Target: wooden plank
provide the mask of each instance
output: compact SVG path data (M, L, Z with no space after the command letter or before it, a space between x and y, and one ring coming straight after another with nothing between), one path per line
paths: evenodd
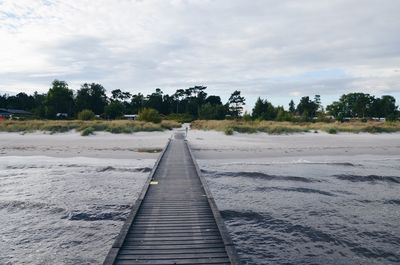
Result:
M211 223L193 224L188 224L182 223L180 224L161 224L156 227L161 228L171 228L182 227L189 228L187 227L202 228L213 228L216 226L215 223ZM133 229L150 228L155 226L154 224L150 224L142 223L143 224L138 224L133 227Z
M166 207L168 206L161 206L156 208L156 207L149 209L151 208L142 209L141 212L142 214L157 212L161 211L166 212L173 212L190 213L195 212L193 213L200 212L206 212L210 213L211 211L211 210L208 206L207 208L203 207L199 207L191 205L187 205L186 204L185 209L169 208Z
M172 220L170 221L176 220L174 221L183 220L181 221L190 220L197 220L208 219L214 215L210 214L207 214L205 215L188 215L184 216L180 215L172 215L164 217L150 216L141 216L136 218L135 220L149 221L154 220Z
M223 242L221 238L198 238L190 239L192 238L184 239L180 239L176 238L174 239L150 238L142 239L127 238L124 245L132 245L136 244L145 245L174 245L195 244L202 244L215 243L219 243Z
M214 232L218 232L218 228L214 227L210 228L203 228L189 227L173 229L170 228L166 229L161 229L157 227L146 227L146 228L138 230L139 229L132 229L128 232L131 234L135 234L154 233L161 233L159 234L166 233L195 233L193 232L199 233Z
M201 258L195 259L197 258L189 259L180 259L158 260L137 260L133 259L129 260L122 260L118 258L117 257L117 262L114 264L122 265L141 264L146 265L144 264L159 265L169 265L174 264L178 265L189 264L215 264L228 263L229 265L229 258L211 258L213 259L205 258Z
M211 217L213 220L213 216L212 212L202 210L198 210L200 211L193 212L167 211L169 212L160 211L157 213L152 212L152 213L141 212L140 214L141 215L136 218L156 218L159 216L163 216L168 217L168 216L176 218L186 218L201 217L203 216L207 218Z
M214 233L213 235L202 235L194 236L196 235L186 236L157 236L152 236L146 235L139 237L136 236L132 237L128 237L127 240L134 241L139 241L143 242L150 241L186 241L207 240L218 240L220 239L220 235Z
M177 139L172 139L168 143L156 163L144 188L130 215L106 260L104 265L118 264L239 264L236 259L236 253L227 233L214 201L198 168L187 142ZM158 183L151 186L149 180L154 180Z
M123 248L120 249L128 249L143 250L154 249L161 250L182 249L192 249L194 248L199 249L220 248L224 248L224 244L222 243L202 243L204 244L198 243L189 243L191 244L177 245L165 245L153 246L137 245L133 245L129 246L125 244Z
M209 235L213 235L217 234L217 230L203 231L194 231L188 230L190 231L181 231L175 232L171 231L153 232L129 232L129 235L133 237L137 237L146 236L150 237L158 235L160 235L160 237L169 236L179 236L184 235L188 236L197 235L202 236Z
M119 260L125 259L136 260L134 259L143 260L169 260L174 259L178 260L183 259L193 259L206 258L210 259L215 258L227 258L227 254L225 250L221 251L223 252L211 253L182 253L178 254L170 253L159 253L155 251L146 255L140 254L120 254L118 257Z
M177 249L149 249L145 250L141 249L121 249L119 253L121 255L128 255L132 254L136 255L143 254L147 254L153 251L157 251L157 253L162 254L162 253L169 254L178 254L199 253L216 253L225 252L225 248L222 246L223 247L215 248L197 248Z
M138 225L138 226L143 225L152 225L156 226L161 225L170 225L168 224L175 225L197 225L208 224L212 225L216 223L215 222L214 220L187 220L186 222L179 220L175 221L169 220L149 221L151 220L147 221L138 221L134 223Z

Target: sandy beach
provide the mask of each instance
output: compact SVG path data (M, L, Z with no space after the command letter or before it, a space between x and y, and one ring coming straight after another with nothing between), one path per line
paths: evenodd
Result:
M16 133L0 133L0 156L32 156L71 157L111 158L126 159L156 159L160 150L165 146L168 138L172 135L172 131L165 131L163 132L140 132L133 134L114 134L103 132L97 132L96 135L85 137L76 132L61 133L55 134L47 134L40 132L24 134Z
M327 156L331 156L375 155L400 155L400 133L386 134L376 134L362 133L358 134L344 133L333 135L322 132L318 133L311 133L284 135L268 135L264 133L252 134L240 134L236 133L231 136L225 136L223 133L214 131L200 131L194 130L189 133L188 139L198 159L256 159L280 157Z
M210 131L191 130L187 138L195 154L197 159L257 159L271 157L323 156L328 155L338 156L369 155L400 155L400 133L384 134L376 134L362 133L358 134L342 133L335 135L324 133L311 133L284 135L268 135L264 133L252 134L235 134L231 136L227 136L220 132ZM142 132L131 134L112 134L104 132L98 132L93 136L83 137L75 132L62 133L49 135L41 132L23 134L15 133L0 133L0 156L30 156L41 155L57 157L83 157L106 158L147 159L156 159L159 150L163 148L167 140L173 134L172 130L164 132Z

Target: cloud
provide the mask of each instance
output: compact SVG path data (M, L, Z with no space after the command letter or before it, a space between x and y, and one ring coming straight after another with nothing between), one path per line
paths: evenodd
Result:
M399 17L400 3L396 0L375 1L371 0L299 1L255 0L250 2L242 0L157 0L135 1L127 0L65 1L2 0L0 4L0 90L17 91L21 89L35 89L45 91L54 78L66 80L76 89L82 82L100 82L109 90L118 88L136 92L141 91L146 93L159 86L170 93L176 89L198 84L208 85L210 92L217 93L227 98L232 90L239 89L252 100L258 96L268 97L277 104L285 104L281 99L317 94L333 97L352 91L366 91L372 94L393 93L399 100L400 82L400 45L400 21Z

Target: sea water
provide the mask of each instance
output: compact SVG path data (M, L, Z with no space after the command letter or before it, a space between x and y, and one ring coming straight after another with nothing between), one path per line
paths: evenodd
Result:
M313 157L246 160L198 160L200 165L234 242L243 264L398 264L400 260L400 157L390 156L319 157ZM16 157L9 156L0 158L0 264L101 264L123 224L153 165L154 160L75 158L55 158L42 156Z
M30 157L9 157L0 158L0 264L101 264L104 259L138 195L154 163L154 160L108 159L101 159L78 157L74 158Z
M239 254L244 264L400 264L400 157L364 156L346 157L314 157L271 159L232 161L215 160L211 161L204 160L200 163L218 206L221 211Z

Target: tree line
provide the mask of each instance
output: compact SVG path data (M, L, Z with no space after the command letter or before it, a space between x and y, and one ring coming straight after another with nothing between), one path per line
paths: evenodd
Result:
M287 112L282 106L274 107L269 101L258 98L252 111L252 118L256 118L264 120L293 121L293 120L300 121L320 120L321 121L328 120L332 118L341 121L348 119L360 119L364 120L374 118L384 118L388 120L395 120L399 118L399 111L394 97L389 95L385 95L379 98L365 93L351 93L342 95L338 101L335 101L324 109L321 103L321 99L320 95L316 95L312 100L308 95L301 98L297 106L295 104L292 99L289 103Z
M84 110L89 110L103 118L110 119L116 119L125 114L136 114L145 109L154 109L160 114L169 118L189 121L195 119L214 119L219 120L229 118L242 118L250 120L305 121L318 119L323 120L332 116L339 121L348 118L359 118L364 119L373 118L384 118L392 120L399 118L399 111L394 96L386 95L379 98L363 93L350 93L341 96L339 100L323 108L320 95L315 95L312 99L308 96L302 97L297 105L291 99L286 110L283 106L275 106L266 99L258 98L250 114L243 111L246 100L238 89L233 91L227 102L223 103L220 97L216 95L207 95L206 86L195 86L185 89L178 89L171 95L165 93L159 88L147 95L140 93L135 94L117 89L111 91L111 96L106 96L106 90L101 84L93 83L84 83L75 93L65 81L54 80L48 92L42 94L35 92L32 96L22 92L12 96L5 94L0 96L0 108L13 109L20 109L32 112L38 118L56 119L60 113L65 114L70 118L76 117Z
M223 119L227 116L239 117L242 113L245 100L240 91L234 91L226 103L224 104L219 96L207 94L205 86L196 86L185 89L178 89L173 95L165 94L159 87L152 93L146 96L141 93L134 94L116 89L111 91L111 97L106 96L106 90L101 84L91 83L85 83L75 92L71 89L65 81L54 80L51 87L47 93L40 94L36 92L32 95L28 95L22 92L14 96L10 96L6 94L0 96L0 108L13 109L20 109L32 112L35 116L40 118L55 119L61 114L65 114L69 117L77 117L78 113L84 110L89 110L98 115L104 118L111 119L119 118L124 114L136 114L145 108L154 109L162 115L166 116L170 115L180 117L185 117L189 120L196 119Z

